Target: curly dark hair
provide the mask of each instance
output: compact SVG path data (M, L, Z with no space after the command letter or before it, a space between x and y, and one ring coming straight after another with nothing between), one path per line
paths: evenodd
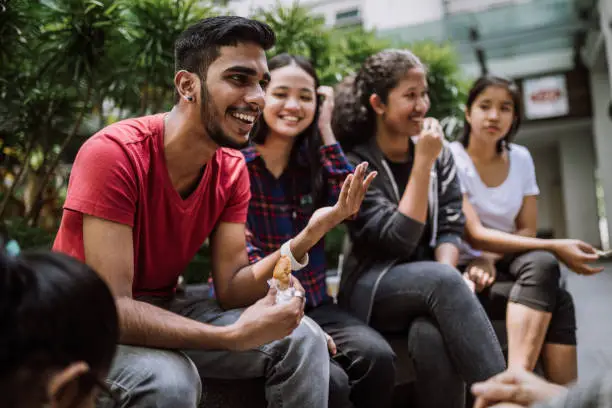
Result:
M369 101L371 95L377 94L383 102L387 102L389 92L397 86L399 82L410 69L417 68L426 69L420 59L409 50L389 49L379 52L367 58L357 73L353 76L348 77L337 86L332 126L335 135L345 151L350 152L354 147L367 141L374 135L376 123L376 115Z
M305 154L310 171L310 179L312 190L312 198L315 209L327 205L328 196L326 196L325 183L323 177L323 170L320 158L319 149L322 145L322 141L318 127L318 122L320 102L317 97L317 102L315 115L311 124L302 132L297 137L293 145L289 163L297 163L299 154ZM315 90L319 88L320 82L318 76L314 67L309 60L301 56L293 55L287 53L283 53L271 58L268 62L268 68L271 74L277 69L294 64L303 70L312 77L315 83ZM262 117L258 122L252 134L251 141L256 144L264 144L270 128Z
M469 112L478 96L491 86L505 88L510 95L514 106L514 117L512 125L510 129L503 139L499 140L496 147L498 153L502 153L504 149L510 150L510 145L520 126L523 110L521 100L521 95L518 86L512 80L497 76L487 75L476 80L469 92L466 104L466 110ZM466 149L469 145L471 126L464 118L463 133L459 140Z

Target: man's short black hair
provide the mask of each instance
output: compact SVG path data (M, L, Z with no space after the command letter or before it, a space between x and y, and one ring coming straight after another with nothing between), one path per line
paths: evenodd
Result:
M264 50L268 50L275 44L276 38L272 28L264 23L254 20L236 16L219 16L204 19L187 28L176 41L174 50L175 60L175 71L184 70L198 74L201 78L205 80L208 67L218 58L221 46L235 46L241 43L250 42L260 45Z

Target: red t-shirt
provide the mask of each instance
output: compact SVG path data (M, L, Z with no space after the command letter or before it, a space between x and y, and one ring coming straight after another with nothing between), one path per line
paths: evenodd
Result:
M134 261L133 295L167 295L173 293L179 277L218 222L245 223L250 195L250 182L243 156L238 150L219 148L207 165L198 186L188 198L183 199L172 185L166 165L163 144L163 113L119 122L103 129L88 140L79 150L72 169L62 220L53 248L84 261L83 228L83 213L133 227Z

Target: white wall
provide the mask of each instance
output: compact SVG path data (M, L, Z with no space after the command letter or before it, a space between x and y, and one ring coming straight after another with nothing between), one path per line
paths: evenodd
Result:
M560 161L561 175L563 182L563 196L565 208L565 217L567 229L567 235L572 238L583 240L593 245L600 246L600 238L598 222L594 175L594 162L595 156L592 135L588 132L572 134L564 134L560 139Z
M257 4L252 4L255 3L253 0L233 0L228 4L227 9L229 9L231 13L237 15L245 17L249 16L251 7L260 6ZM260 4L260 1L256 2Z
M538 230L552 230L556 238L566 237L565 212L563 200L563 189L560 171L560 164L558 142L552 141L546 145L535 148L528 146L534 161L537 181L540 190L540 194L538 198Z
M233 13L240 16L247 17L252 13L252 11L260 7L265 8L270 7L274 5L276 0L233 0L228 4L228 8ZM292 4L291 0L278 0L283 4L288 5Z
M301 0L299 4L311 8L313 13L325 16L327 25L333 25L335 21L335 16L337 12L345 11L356 7L360 9L365 28L385 29L440 20L443 16L443 0L428 0L424 1L418 0ZM247 16L250 11L259 7L267 8L275 5L276 0L235 0L229 4L232 11L238 15ZM294 0L280 0L282 5L292 5Z
M536 169L536 173L541 192L538 205L539 229L552 225L558 237L569 237L584 240L594 245L599 245L600 237L594 175L594 165L595 157L593 136L593 122L589 119L566 119L552 122L530 123L523 125L515 141L527 147L532 154Z
M612 68L612 29L610 26L610 21L612 21L612 0L600 0L598 5L599 9L600 19L600 29L604 35L605 41L605 50L607 58L608 72L609 76ZM608 90L612 92L611 84L608 85Z
M376 28L381 30L404 26L426 23L427 22L440 20L444 15L443 0L364 0L364 24L367 29Z
M312 14L325 16L326 24L332 26L335 22L336 13L356 8L359 8L363 16L363 4L369 0L300 0L300 5L311 8ZM229 7L232 12L238 15L247 16L255 10L259 8L267 9L275 6L277 0L235 0L229 3ZM288 7L293 4L296 0L280 0L281 4Z
M367 1L361 0L327 0L325 1L313 1L303 4L310 4L311 10L313 14L324 16L327 26L333 26L336 21L336 13L347 11L357 8L359 9L361 18L363 19L363 4Z
M598 170L601 185L604 191L604 205L607 221L607 228L602 228L603 233L608 232L608 242L612 242L612 163L610 159L612 155L612 122L608 111L612 97L612 82L610 78L612 74L612 30L609 24L612 18L612 0L600 0L598 4L600 19L600 32L603 38L603 44L597 41L599 33L595 31L591 33L594 40L586 63L590 65L591 73L590 77L593 111L593 131Z
M592 101L594 114L593 123L593 128L595 143L595 148L600 181L604 191L605 199L605 207L606 217L608 221L608 231L612 233L612 159L612 121L608 114L608 108L610 101L610 84L609 77L607 72L591 72L591 79Z

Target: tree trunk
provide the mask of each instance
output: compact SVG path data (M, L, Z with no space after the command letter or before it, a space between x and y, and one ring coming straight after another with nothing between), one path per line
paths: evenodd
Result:
M29 226L33 226L36 225L43 203L43 196L45 189L49 182L51 177L60 161L62 154L73 138L75 137L79 130L83 121L87 107L91 99L93 88L93 81L89 81L87 87L86 96L84 100L84 105L77 118L70 134L66 138L62 144L56 156L50 164L48 170L44 173L37 191L34 197L33 207L27 217Z
M153 107L152 111L153 113L157 113L161 110L160 107L160 103L161 99L159 89L154 88L153 91L153 99L152 103Z
M99 129L101 129L105 126L106 122L106 118L104 114L104 96L100 94L98 101L97 100L98 108L98 114L99 116L98 121L99 119L98 125Z
M141 103L140 116L142 116L147 112L149 101L149 86L147 82L145 81L142 92Z
M22 183L25 176L27 172L31 158L32 153L35 145L33 136L30 141L26 150L24 161L19 171L16 175L13 183L0 204L0 219L3 219L4 214L9 203L18 186Z
M155 93L155 105L153 111L153 113L157 113L162 111L163 110L164 110L166 99L166 93L164 88L163 87L159 87Z

